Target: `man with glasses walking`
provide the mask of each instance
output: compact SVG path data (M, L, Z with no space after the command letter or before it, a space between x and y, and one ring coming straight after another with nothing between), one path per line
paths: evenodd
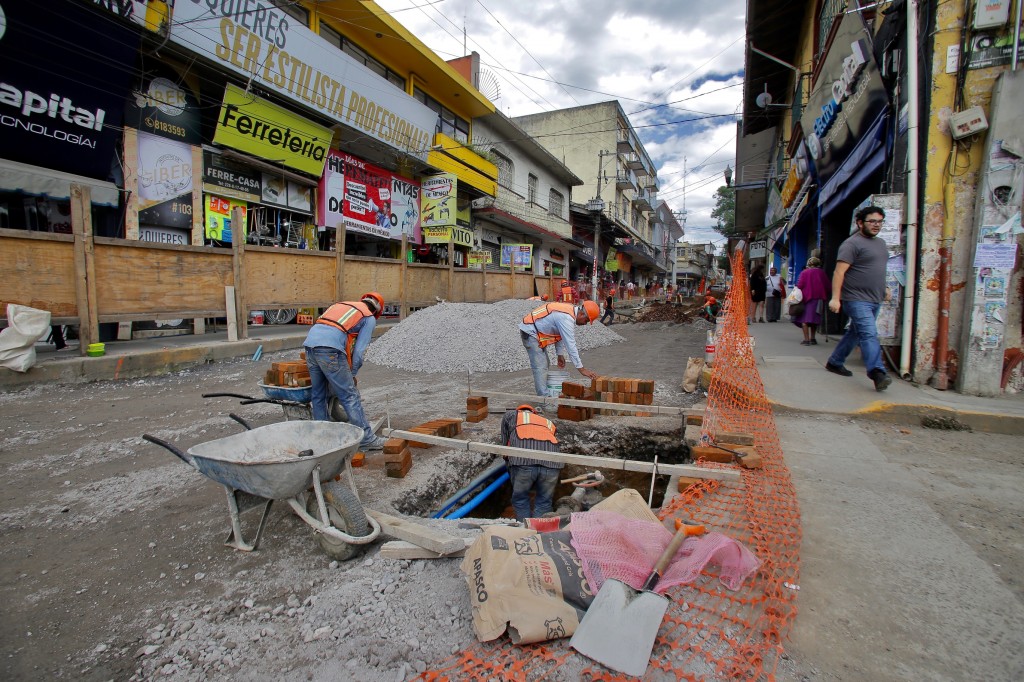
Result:
M884 241L877 236L884 221L884 212L880 207L868 206L855 213L857 231L840 245L832 283L832 295L828 309L837 314L842 307L850 320L849 327L826 363L826 370L844 377L852 376L852 372L845 367L845 360L855 347L859 345L869 378L873 380L876 391L883 391L893 382L884 367L877 334L876 319L882 301L889 299L885 284L888 250Z

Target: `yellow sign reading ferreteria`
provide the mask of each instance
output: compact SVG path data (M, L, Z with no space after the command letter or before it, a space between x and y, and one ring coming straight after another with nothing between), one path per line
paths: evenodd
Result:
M228 83L218 118L214 142L303 171L317 177L322 175L329 146L333 135L330 130L290 112L272 103L250 94Z

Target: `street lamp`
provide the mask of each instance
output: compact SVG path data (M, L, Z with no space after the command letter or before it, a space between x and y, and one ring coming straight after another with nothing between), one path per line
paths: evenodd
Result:
M604 201L600 198L596 198L588 201L586 207L593 214L595 223L593 252L592 285L592 300L598 302L598 273L599 251L599 244L601 225L601 215L604 209Z

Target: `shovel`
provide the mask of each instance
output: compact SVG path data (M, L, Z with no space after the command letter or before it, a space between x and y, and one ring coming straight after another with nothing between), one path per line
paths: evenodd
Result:
M687 524L677 519L676 524L677 531L668 546L659 558L640 593L619 580L611 579L606 580L578 626L570 641L570 646L585 656L614 670L636 677L643 675L647 668L655 641L668 605L668 598L652 591L686 537L706 533L704 526Z

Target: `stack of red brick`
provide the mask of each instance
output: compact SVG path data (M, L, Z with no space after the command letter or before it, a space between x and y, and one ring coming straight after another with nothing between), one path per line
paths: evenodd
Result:
M467 412L466 421L473 423L481 422L489 415L488 404L488 398L480 396L469 396L467 399L467 404L466 408Z
M264 384L273 386L288 387L311 387L311 380L307 364L303 353L300 361L285 361L272 363L272 368L265 373Z
M396 438L390 438L385 443L383 450L386 474L390 477L403 478L408 473L412 466L412 455L411 448L429 448L434 446L427 443ZM462 420L455 418L444 418L430 421L407 430L412 432L445 437L453 437L461 433Z
M653 405L654 380L633 379L601 376L592 380L590 387L571 382L564 382L559 397L600 402L611 402L635 405ZM593 407L572 407L561 405L558 409L557 416L561 419L576 421L583 421L591 418L594 414L650 416L647 412L628 412Z

